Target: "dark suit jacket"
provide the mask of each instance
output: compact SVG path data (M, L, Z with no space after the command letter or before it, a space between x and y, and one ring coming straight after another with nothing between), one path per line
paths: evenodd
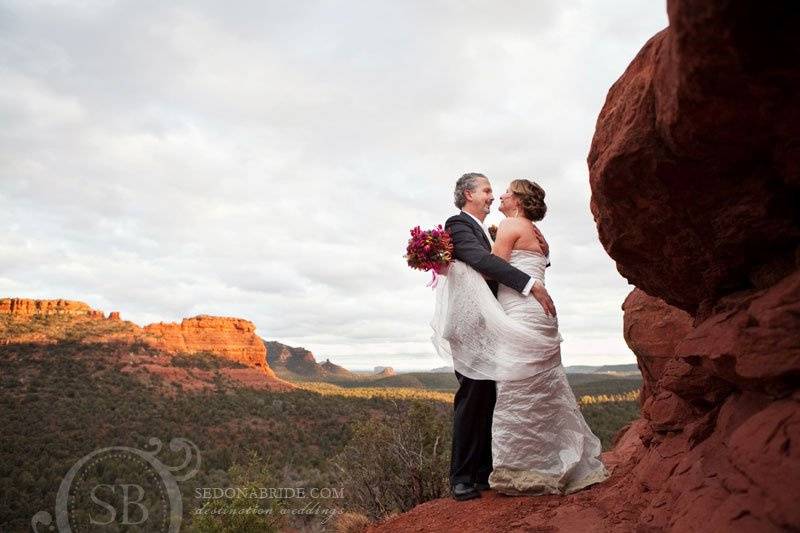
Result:
M518 269L497 256L491 254L491 244L487 238L481 226L468 214L462 212L457 215L452 216L445 222L445 229L450 233L454 247L454 256L491 279L486 280L493 293L497 296L498 282L520 292L524 289L530 279L529 275Z

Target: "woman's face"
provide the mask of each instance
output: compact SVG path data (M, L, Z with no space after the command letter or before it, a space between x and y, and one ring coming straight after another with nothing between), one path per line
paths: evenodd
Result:
M513 216L515 212L519 206L519 201L510 190L508 187L505 192L500 196L500 206L499 211L508 217Z

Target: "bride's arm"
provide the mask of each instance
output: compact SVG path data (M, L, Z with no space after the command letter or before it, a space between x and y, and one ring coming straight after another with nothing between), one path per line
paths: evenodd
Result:
M517 224L511 219L505 219L500 222L497 231L496 238L492 247L492 254L499 257L508 262L510 260L511 252L514 246L521 234L518 229Z
M483 239L478 232L483 232L474 221L469 220L469 215L461 213L450 217L445 224L445 229L450 233L454 248L454 258L462 261L477 271L523 294L527 294L526 288L531 284L532 280L531 276L510 264L499 257L491 254L490 248L484 247Z

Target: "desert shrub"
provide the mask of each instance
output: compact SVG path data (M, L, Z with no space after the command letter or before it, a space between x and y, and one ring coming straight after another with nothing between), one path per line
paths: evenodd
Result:
M252 497L263 487L274 487L279 483L274 467L269 460L261 459L257 453L250 453L245 463L235 463L229 470L230 488L237 489L232 497L208 499L203 506L195 509L189 531L200 533L247 533L278 532L284 521L284 516L280 513L283 503L278 499Z
M359 533L365 530L371 523L368 517L362 514L349 512L339 515L333 524L332 530L336 533Z
M606 394L624 394L641 389L642 383L642 377L612 377L599 379L595 376L592 380L583 382L577 381L570 384L575 395L579 397L587 395L592 396Z
M603 450L606 451L612 448L614 435L625 425L639 417L639 409L638 400L628 401L610 402L587 404L581 406L581 411L588 425L601 441Z
M131 354L153 356L160 354L159 350L151 345L147 342L142 339L136 339L129 344L129 350Z
M306 381L295 383L298 388L316 393L323 396L339 396L349 398L362 398L398 400L429 400L441 402L452 403L454 396L453 392L406 387L367 387L338 384Z
M431 404L416 401L404 410L399 404L394 404L394 412L383 419L373 419L355 423L352 439L333 462L342 474L348 506L373 518L380 518L395 512L404 512L423 502L445 496L449 489L448 479L451 439L450 418Z
M223 368L246 368L246 365L220 356L211 352L203 351L192 353L179 353L172 358L172 365L185 368L196 368L204 370L213 370Z

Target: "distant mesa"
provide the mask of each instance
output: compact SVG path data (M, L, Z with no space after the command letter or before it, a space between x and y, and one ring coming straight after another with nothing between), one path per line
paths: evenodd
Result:
M105 318L102 311L94 310L87 304L82 302L62 299L47 300L16 298L4 298L0 300L0 314L12 315L16 317L50 316L54 315L69 316L77 316L97 318Z
M267 359L269 364L277 373L288 377L299 376L309 378L324 378L333 376L350 378L355 376L352 372L327 360L322 364L318 363L313 353L303 347L292 347L276 341L270 341L262 340L267 350Z
M374 366L374 371L377 375L386 377L387 376L392 376L396 375L396 371L392 367L386 366Z
M353 375L350 371L341 366L335 364L330 361L330 359L326 359L326 361L320 365L326 372L332 375Z
M122 320L119 311L113 312L106 318L103 312L92 308L84 302L59 299L53 300L43 300L16 298L0 298L0 344L34 343L55 343L61 341L78 339L82 343L137 342L142 343L157 351L169 356L211 353L258 371L260 375L246 376L247 370L235 372L248 382L267 379L277 388L293 388L292 384L279 380L267 362L267 351L261 340L255 333L255 325L251 322L240 318L203 315L183 319L180 323L156 323L141 327L131 322ZM46 316L48 321L33 320Z

